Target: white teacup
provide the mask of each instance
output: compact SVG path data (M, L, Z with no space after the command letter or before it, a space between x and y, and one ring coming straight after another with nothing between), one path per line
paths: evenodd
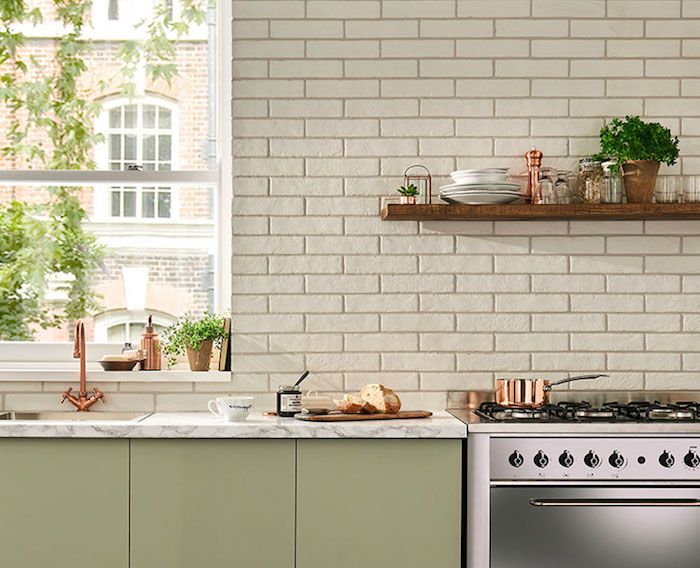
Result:
M211 412L218 416L223 416L224 420L228 422L237 421L245 421L253 406L254 401L254 397L250 396L232 396L228 397L218 397L214 400L208 401L208 407Z

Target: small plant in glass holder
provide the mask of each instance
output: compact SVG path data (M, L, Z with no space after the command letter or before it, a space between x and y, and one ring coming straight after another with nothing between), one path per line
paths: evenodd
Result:
M418 189L412 184L406 186L402 186L396 190L400 195L400 204L416 204L416 198L419 194Z
M420 204L431 204L432 184L432 179L429 170L421 164L417 164L408 167L404 173L404 187L414 186L417 190L416 197L416 202ZM426 172L418 174L414 173L408 173L415 168L421 168Z

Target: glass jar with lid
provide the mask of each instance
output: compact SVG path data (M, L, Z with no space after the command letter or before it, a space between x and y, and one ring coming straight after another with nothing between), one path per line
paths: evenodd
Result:
M612 161L607 161L601 164L604 172L603 181L603 191L601 195L601 203L614 204L622 203L624 190L623 177L619 166L615 167L616 162Z
M579 161L578 184L578 203L600 203L604 188L604 182L603 180L604 174L601 162L590 158L584 158Z

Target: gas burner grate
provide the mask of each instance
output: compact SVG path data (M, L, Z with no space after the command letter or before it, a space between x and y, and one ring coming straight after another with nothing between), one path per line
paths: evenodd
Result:
M494 422L541 422L566 421L567 417L567 413L566 409L559 405L546 405L535 407L506 407L493 402L484 402L474 412L483 419Z
M700 420L700 403L692 402L667 403L639 401L625 404L610 403L618 408L623 416L636 421L696 421Z

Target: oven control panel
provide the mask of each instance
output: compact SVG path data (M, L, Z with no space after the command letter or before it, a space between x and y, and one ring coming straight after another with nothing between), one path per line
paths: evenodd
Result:
M557 480L580 479L603 480L700 480L700 438L574 438L500 437L490 439L490 478L500 480L519 480L540 479Z

